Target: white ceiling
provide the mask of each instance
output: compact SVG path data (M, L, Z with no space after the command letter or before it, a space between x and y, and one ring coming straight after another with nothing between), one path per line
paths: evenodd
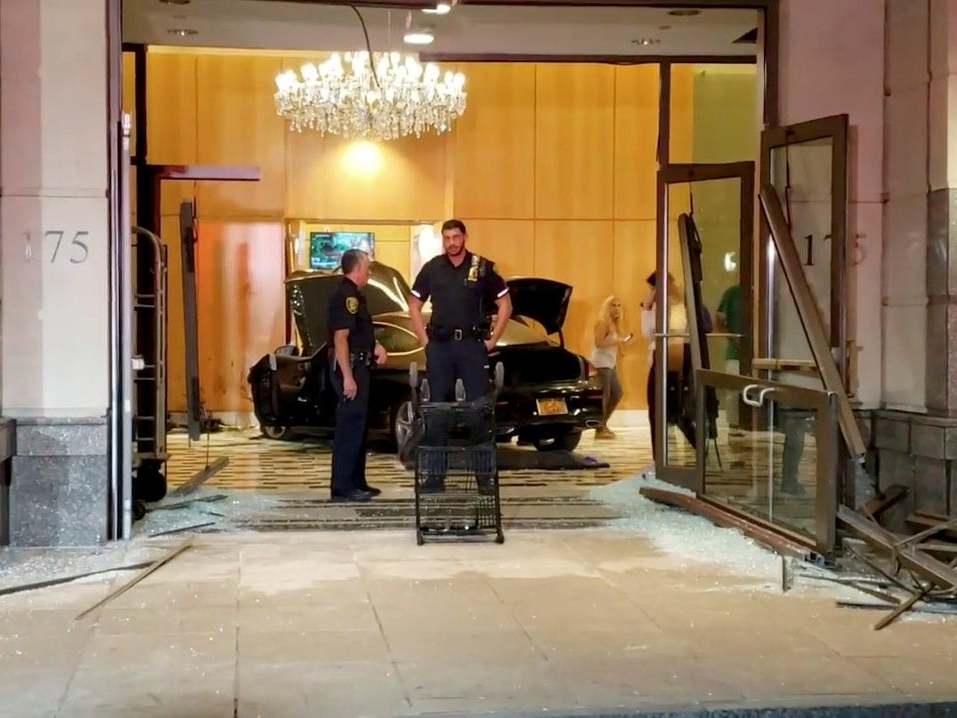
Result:
M735 39L757 26L755 10L703 9L698 16L672 17L665 8L587 7L500 7L460 4L447 16L427 15L417 11L365 8L360 10L368 26L373 50L402 49L441 54L620 55L753 55L754 44L732 44ZM341 51L363 49L365 42L358 20L350 7L303 3L250 0L193 0L185 5L171 5L161 0L124 0L124 40L132 43L283 50ZM415 25L432 25L436 41L429 46L414 48L401 42L409 18ZM191 28L198 34L179 38L168 31L174 28ZM648 46L635 45L634 39L653 38L661 41Z

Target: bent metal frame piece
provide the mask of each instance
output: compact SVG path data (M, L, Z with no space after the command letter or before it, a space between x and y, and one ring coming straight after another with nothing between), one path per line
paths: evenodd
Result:
M852 460L859 464L863 463L866 451L866 447L844 387L844 383L830 350L830 345L812 293L801 268L801 264L776 191L767 183L760 188L759 197L779 261L793 298L826 391L835 393L837 404L839 425Z

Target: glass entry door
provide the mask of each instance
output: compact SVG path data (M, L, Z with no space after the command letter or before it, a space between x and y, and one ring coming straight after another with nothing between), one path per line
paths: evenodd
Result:
M722 408L713 406L704 425L699 424L695 386L695 370L713 368L736 373L750 373L752 353L752 258L755 165L751 162L720 164L678 164L665 166L658 172L658 198L656 264L654 295L655 328L649 412L652 422L656 477L687 488L699 490L698 444L713 441L719 426L739 421L737 396L726 399Z

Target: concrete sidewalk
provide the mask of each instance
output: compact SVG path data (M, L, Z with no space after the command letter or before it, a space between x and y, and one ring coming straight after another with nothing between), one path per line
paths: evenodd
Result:
M0 712L5 716L388 716L485 713L558 715L603 710L615 715L643 709L786 705L845 705L957 699L957 623L936 617L909 619L874 633L875 613L836 608L834 590L800 582L795 591L781 596L773 558L735 574L718 564L662 552L637 532L600 530L510 532L506 544L415 545L412 532L329 532L200 536L192 548L139 585L80 622L73 619L125 577L71 584L0 598ZM116 564L154 556L179 538L136 542L111 558Z

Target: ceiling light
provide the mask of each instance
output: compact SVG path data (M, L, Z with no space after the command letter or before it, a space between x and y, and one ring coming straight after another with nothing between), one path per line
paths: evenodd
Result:
M422 9L422 12L427 14L444 15L448 14L452 9L451 3L445 2L438 2L434 8L426 8Z
M695 9L677 9L668 11L669 15L677 17L690 17L698 15L701 13L701 10Z
M437 65L430 63L424 67L412 56L402 57L398 52L375 54L370 61L369 52L340 54L336 53L319 65L305 64L298 74L291 69L276 76L277 91L274 96L277 113L289 121L293 130L311 129L344 137L386 140L433 131L440 134L450 130L454 121L464 112L466 106L465 79L461 73L442 72Z
M189 28L170 28L167 33L180 37L185 37L199 34L197 30Z
M632 40L632 44L643 46L649 46L659 44L661 42L660 38L637 38Z
M434 40L434 34L429 30L420 30L410 31L404 35L403 39L406 44L419 45L426 45L431 44Z

